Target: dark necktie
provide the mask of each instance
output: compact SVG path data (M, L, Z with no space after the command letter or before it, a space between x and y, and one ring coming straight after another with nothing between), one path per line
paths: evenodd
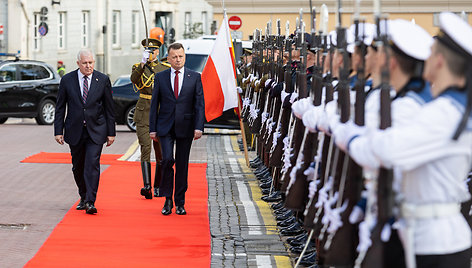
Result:
M83 93L82 98L84 103L85 103L87 98L89 89L88 84L88 77L86 76L84 76L83 87Z
M176 99L178 98L179 92L179 81L178 74L180 73L179 71L175 71L174 86L174 94Z

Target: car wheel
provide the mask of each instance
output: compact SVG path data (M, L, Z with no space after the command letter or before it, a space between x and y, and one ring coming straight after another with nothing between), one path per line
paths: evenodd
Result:
M125 117L125 123L130 130L135 132L136 130L136 122L135 124L133 117L134 119L135 108L136 110L136 106L135 104L131 106L126 110Z
M5 123L8 119L8 117L2 117L4 118L0 118L0 124L1 124Z
M55 109L55 102L49 99L46 99L41 102L39 106L38 115L35 119L36 119L36 122L40 125L50 125L54 123Z

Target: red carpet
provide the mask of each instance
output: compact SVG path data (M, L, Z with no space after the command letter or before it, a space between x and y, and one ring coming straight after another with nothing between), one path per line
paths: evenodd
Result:
M146 200L138 194L142 184L140 166L138 162L125 162L116 160L120 155L102 155L102 162L112 164L102 174L96 204L98 211L97 215L88 215L83 211L75 210L76 203L56 227L35 256L24 267L210 267L211 259L211 243L207 203L208 195L208 190L206 178L206 164L189 164L189 186L186 196L186 209L188 214L184 216L176 215L174 209L172 214L168 216L161 215L160 211L164 202L164 198L155 198L151 200ZM56 163L70 163L70 155L66 153L41 153L23 160L22 162L44 163L48 161Z

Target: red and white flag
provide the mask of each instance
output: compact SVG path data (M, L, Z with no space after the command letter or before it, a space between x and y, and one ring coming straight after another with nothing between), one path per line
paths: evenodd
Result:
M232 43L228 25L228 20L225 14L220 28L217 35L214 45L201 75L205 102L205 112L206 120L210 121L222 115L223 111L233 108L238 107L238 95L236 81L236 74L234 56Z

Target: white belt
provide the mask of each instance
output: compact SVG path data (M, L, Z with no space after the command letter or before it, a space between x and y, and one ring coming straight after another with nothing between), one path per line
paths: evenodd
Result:
M460 204L456 203L429 204L423 205L418 205L403 203L401 206L401 216L405 219L409 220L410 219L424 219L446 217L451 216L460 213Z
M429 204L421 205L417 205L413 204L403 203L401 206L401 214L402 218L406 220L406 227L404 241L404 247L406 260L406 264L408 268L416 268L415 252L414 243L414 236L415 230L416 220L421 219L442 218L452 216L459 214L461 209L460 204L456 203Z

